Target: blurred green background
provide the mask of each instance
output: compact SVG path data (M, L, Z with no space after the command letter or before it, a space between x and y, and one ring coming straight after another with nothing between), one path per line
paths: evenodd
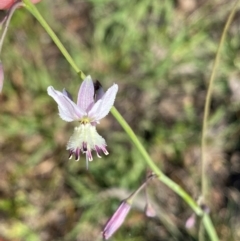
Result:
M118 84L120 89L116 99L115 105L139 137L155 162L168 176L180 185L197 200L200 195L200 143L203 113L206 91L218 43L228 15L235 1L223 0L133 0L129 1L101 0L80 1L76 0L44 0L36 6L59 37L83 72L99 80L106 89L114 83ZM60 90L66 87L75 99L81 82L39 23L24 9L19 9L13 16L3 48L1 59L4 67L5 81L0 100L0 234L3 240L47 241L51 240L82 241L101 240L101 229L123 199L143 182L148 168L116 120L109 114L98 126L98 131L107 141L110 155L98 159L94 153L94 160L87 171L84 157L78 162L68 159L66 145L76 123L66 123L59 118L56 103L47 95L46 88L51 85ZM238 11L230 28L224 46L215 82L208 131L208 174L211 184L209 205L214 224L221 240L240 240L240 141L239 137L240 133L240 12ZM192 213L191 209L177 195L155 179L148 187L149 198L157 213L156 218L147 218L144 213L145 198L144 192L140 194L124 224L110 240L145 241L198 240L199 221L192 230L185 230L185 222ZM1 20L7 12L1 11Z

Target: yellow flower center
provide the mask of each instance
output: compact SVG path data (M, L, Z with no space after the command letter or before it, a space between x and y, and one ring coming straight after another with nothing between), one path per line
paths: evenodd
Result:
M90 119L87 117L83 117L80 121L80 123L85 125L89 123L90 123Z

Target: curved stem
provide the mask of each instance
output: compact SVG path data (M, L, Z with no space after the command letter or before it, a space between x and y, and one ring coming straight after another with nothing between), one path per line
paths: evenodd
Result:
M35 6L28 0L23 0L24 4L25 3L24 7L36 18L49 35L62 53L66 59L72 67L77 73L82 80L85 78L84 72L80 70L66 49L61 42L57 36L49 26L45 20L41 15Z
M127 200L128 203L132 203L134 199L143 188L146 187L147 183L148 185L148 181L149 181L153 178L157 176L155 174L151 174L143 184L135 191L126 199L124 200Z
M157 166L153 161L142 144L137 137L131 128L122 116L117 110L114 106L111 110L111 112L125 131L129 136L131 140L134 144L145 160L151 169L156 175L156 179L157 178L175 192L187 202L188 204L194 211L197 215L203 215L203 211L202 210L198 205L178 184L174 182L163 173Z
M213 68L211 74L207 91L207 93L204 110L204 114L202 131L201 144L201 181L202 185L201 189L204 200L206 200L206 197L208 193L208 182L206 172L208 167L206 159L206 149L207 143L206 139L207 123L208 119L211 100L212 95L213 85L216 73L217 68L220 60L220 53L223 46L224 41L225 41L227 30L228 30L231 23L235 14L237 7L238 1L237 1L234 6L228 18L223 31L217 50L216 56L214 62Z
M216 73L217 68L220 61L220 53L223 46L223 44L225 40L227 32L235 14L239 0L237 0L233 8L230 13L226 23L223 31L221 37L217 50L216 56L214 62L213 68L211 74L207 91L207 94L204 109L204 114L202 131L201 144L201 191L204 203L205 202L207 202L208 198L208 179L207 172L208 164L206 158L207 135L206 133L207 131L207 123L209 115L210 106L213 88L213 85ZM202 222L200 225L199 234L199 240L204 240L204 233L205 229L207 230L209 235L215 235L212 233L212 229L208 230L211 221L208 215L204 215Z
M174 182L163 173L153 161L142 144L137 137L131 128L122 116L114 106L111 110L111 112L116 119L128 135L136 147L143 157L143 158L152 170L156 175L158 179L179 195L179 196L183 198L186 203L192 208L197 215L202 216L204 215L204 223L206 229L212 241L218 241L218 238L210 217L206 213L205 216L202 209L198 205L190 196L190 195L186 193L184 189ZM80 76L83 80L85 76L83 72L79 69L58 38L37 10L35 6L28 0L23 0L27 9L32 13L41 24L49 35L51 37L70 64L78 74L80 72Z

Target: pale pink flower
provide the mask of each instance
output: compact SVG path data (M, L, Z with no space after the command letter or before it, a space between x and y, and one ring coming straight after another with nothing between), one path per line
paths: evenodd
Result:
M87 162L93 160L92 154L92 150L96 151L98 157L102 157L100 156L101 150L106 156L108 153L106 147L107 145L103 137L98 134L96 130L96 124L98 124L100 120L106 116L109 112L114 103L115 99L118 89L118 85L114 84L98 99L94 97L94 85L92 80L90 76L87 76L84 80L79 89L77 103L73 103L71 96L65 89L61 92L56 90L50 85L47 90L49 95L56 101L58 105L59 113L60 117L67 122L77 121L81 124L75 128L74 132L69 141L67 145L67 149L70 153L69 159L74 155L76 160L80 160L80 152L85 153Z

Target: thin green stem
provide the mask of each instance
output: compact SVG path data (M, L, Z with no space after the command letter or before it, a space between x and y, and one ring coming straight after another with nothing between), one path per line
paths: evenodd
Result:
M111 110L111 112L125 131L129 136L131 140L134 144L145 160L149 166L157 176L158 179L174 191L185 200L188 204L194 211L197 215L203 215L203 211L202 210L197 204L180 186L174 182L169 178L158 168L149 155L131 128L122 116L117 110L114 106Z
M208 121L210 105L212 96L213 86L217 68L220 60L220 53L223 46L223 44L225 40L227 32L235 14L237 7L238 1L237 1L234 6L228 18L226 23L218 46L216 55L214 63L209 82L204 110L204 114L202 131L201 144L201 171L202 195L205 201L207 197L208 193L208 179L206 174L208 166L206 158L207 135L206 133L207 131L207 121Z
M156 175L158 179L166 185L181 197L182 197L185 202L192 208L197 215L205 217L203 219L203 221L204 225L207 231L209 236L212 241L217 241L219 240L216 232L212 222L208 214L205 214L203 211L193 199L186 193L184 189L169 178L158 168L149 155L144 147L135 134L131 128L122 116L117 110L114 106L111 110L111 112L125 131L129 136L131 140L142 155L144 159L152 170Z
M184 189L174 182L163 173L157 166L153 161L142 144L137 137L131 128L122 116L114 106L111 110L111 112L116 119L128 135L136 147L143 157L143 158L152 170L156 175L158 179L179 195L179 196L183 198L186 203L192 208L197 215L202 216L206 216L204 224L208 225L206 229L212 241L219 241L215 230L210 218L207 214L204 215L203 211L191 197L184 190ZM29 0L23 0L27 9L32 13L41 24L46 31L56 44L67 60L77 73L80 73L80 77L84 80L85 74L79 69L58 38L37 10L35 6L31 4Z
M146 186L148 182L149 181L153 178L157 176L155 174L151 174L143 184L135 191L126 199L124 199L128 202L126 203L132 204L134 199L143 188L146 187Z
M201 146L201 190L204 203L205 202L207 202L208 198L208 189L209 191L208 183L208 179L207 172L208 164L206 158L207 136L207 123L209 115L210 109L210 105L212 96L213 86L217 68L219 64L220 60L220 55L226 36L227 32L235 14L237 8L238 2L239 1L236 1L235 5L230 13L226 23L223 31L221 37L217 50L216 56L214 62L213 68L211 74L207 91L207 93L204 110L203 125L202 129ZM211 221L208 215L204 215L202 221L200 225L199 234L199 240L204 240L204 236L205 228L210 236L214 235L213 230L210 228L209 230L209 226L211 222Z
M210 216L208 214L204 214L203 219L203 223L206 230L211 240L219 240L215 230L212 223Z
M24 4L25 2L25 7L39 22L52 39L64 56L69 63L72 67L77 73L82 80L85 78L84 72L80 70L66 49L61 42L57 36L50 27L45 20L41 15L37 9L30 1L31 0L23 0Z

